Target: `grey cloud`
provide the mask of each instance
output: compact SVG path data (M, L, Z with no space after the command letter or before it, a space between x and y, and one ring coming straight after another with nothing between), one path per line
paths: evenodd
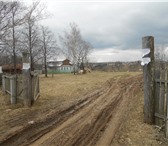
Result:
M43 21L43 23L47 25L57 34L62 32L67 27L70 22L74 22L78 24L81 30L83 37L92 44L95 48L99 49L112 48L116 50L119 49L124 50L137 49L141 49L141 37L148 35L153 35L155 38L155 44L167 44L168 33L168 3L164 3L158 2L157 3L151 2L150 3L144 2L140 2L133 3L129 2L121 3L122 2L116 3L107 3L103 2L99 3L89 2L70 2L60 3L57 1L53 2L52 0L47 3L49 10L55 15L50 19Z

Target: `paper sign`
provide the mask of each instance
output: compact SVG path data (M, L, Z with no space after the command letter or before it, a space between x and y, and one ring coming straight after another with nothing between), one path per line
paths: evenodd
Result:
M150 61L151 63L151 60L149 56L150 52L150 48L145 48L143 49L142 50L142 60L141 65L144 66L144 65L149 63Z
M144 56L149 57L148 55L150 54L150 48L144 48L146 49L142 49L142 58L146 57Z
M30 63L23 63L23 69L30 69Z
M149 63L150 61L151 63L151 59L148 57L144 58L142 58L142 60L141 65L144 66L144 65Z

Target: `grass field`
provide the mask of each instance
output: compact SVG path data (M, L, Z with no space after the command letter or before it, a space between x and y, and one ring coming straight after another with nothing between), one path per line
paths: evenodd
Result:
M47 103L54 104L62 102L67 102L72 101L76 99L81 95L88 92L93 90L94 89L102 86L102 83L111 78L118 77L131 76L139 74L141 74L141 72L102 72L94 71L96 72L88 73L83 75L63 74L55 74L53 78L50 74L47 78L43 76L45 75L40 75L40 96L38 100L34 104L33 108L40 108L43 104ZM4 109L21 107L24 105L20 104L14 105L10 105L10 99L9 97L2 94L2 90L0 90L0 108L1 112Z
M102 86L102 83L111 78L125 76L141 74L140 72L94 72L90 73L82 75L64 74L57 74L52 78L51 74L48 78L46 78L42 75L40 78L40 85L41 99L46 99L61 98L65 100L69 99L70 98L75 98L86 92L96 88Z

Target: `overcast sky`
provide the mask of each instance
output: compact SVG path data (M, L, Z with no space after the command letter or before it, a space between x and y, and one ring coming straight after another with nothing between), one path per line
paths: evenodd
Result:
M134 2L128 1L102 1L98 0L94 1L90 0L80 0L76 1L66 0L49 0L45 1L41 1L47 6L47 10L53 15L42 23L48 26L55 34L57 36L64 31L64 29L68 28L70 22L75 22L79 26L82 35L84 39L88 41L93 45L94 49L90 57L90 61L96 61L100 62L105 61L130 61L141 60L141 45L143 36L151 36L151 35L155 37L155 45L164 45L168 44L168 3L163 1L157 2L147 1L149 2L139 1Z

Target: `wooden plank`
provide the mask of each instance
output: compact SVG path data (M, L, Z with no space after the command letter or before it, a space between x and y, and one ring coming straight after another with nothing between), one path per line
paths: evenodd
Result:
M5 94L6 90L6 88L4 87L6 87L5 83L6 85L5 79L5 75L3 75L2 78L2 90Z
M160 82L156 82L155 87L155 102L154 100L155 104L155 112L158 113L159 111L159 104L160 90ZM155 73L155 78L159 80L160 80L160 70L156 70ZM159 120L157 116L155 116L155 124L158 125L159 125Z
M35 82L35 77L33 75L31 78L31 102L34 103L34 94Z
M165 83L163 82L161 82L161 88L160 92L161 91L160 99L160 103L159 107L160 105L159 109L159 113L163 115L164 115L164 110L165 96ZM161 72L161 80L165 80L165 72L163 69Z
M161 82L160 83L160 90L161 94L160 92L159 105L159 112L157 112L161 115L164 115L164 110L165 96L165 83ZM161 75L160 73L161 77L161 80L165 80L165 71L163 70L161 70ZM160 119L159 122L159 126L162 126L163 124L163 120Z
M168 80L159 79L155 79L155 82L160 83L168 83Z
M167 85L166 90L167 88L166 95L166 121L165 125L166 131L165 136L166 134L166 138L168 138L168 82ZM167 74L166 75L168 81L168 68L166 71Z
M34 86L34 96L33 94L34 100L37 100L40 95L39 90L39 78L38 74L34 74L36 75L33 77L34 82L33 80Z
M16 88L16 75L15 75L11 77L10 80L10 85L11 99L11 104L16 104L17 101L16 96L16 91L17 93Z

